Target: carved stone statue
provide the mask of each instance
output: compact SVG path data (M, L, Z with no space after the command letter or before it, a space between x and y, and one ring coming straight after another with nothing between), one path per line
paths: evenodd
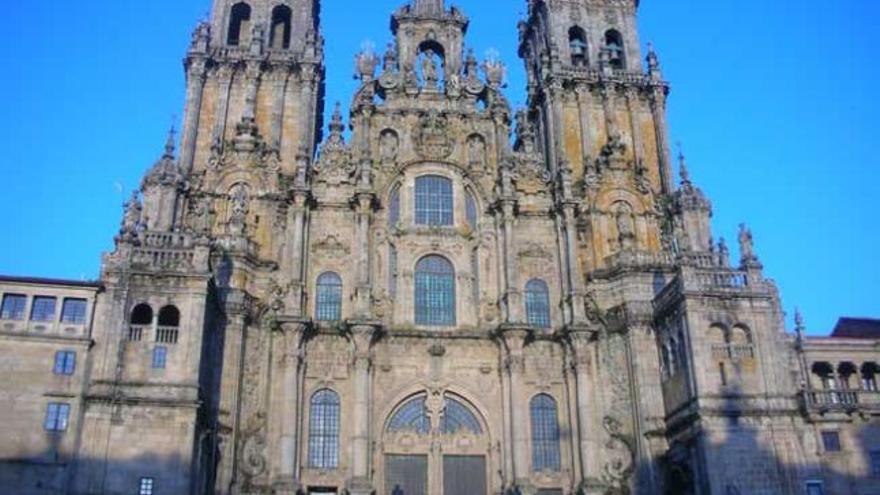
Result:
M481 168L485 165L486 151L485 143L481 137L477 135L469 137L468 144L468 163L473 168Z
M744 224L740 224L739 233L739 241L742 264L746 265L749 264L753 264L758 262L758 258L755 254L754 249L754 243L751 230Z
M622 204L617 209L616 216L616 220L619 242L621 250L630 250L634 248L636 239L634 220L630 209L628 205Z
M399 139L396 133L391 130L386 130L381 133L380 140L380 159L382 163L391 163L397 160L399 152Z
M229 196L230 213L228 223L233 234L242 234L246 225L246 221L249 210L249 193L246 185L242 184L238 184L231 189Z
M436 88L439 81L439 74L437 65L434 59L436 53L431 49L429 49L424 52L421 63L422 65L422 74L425 85L428 88Z

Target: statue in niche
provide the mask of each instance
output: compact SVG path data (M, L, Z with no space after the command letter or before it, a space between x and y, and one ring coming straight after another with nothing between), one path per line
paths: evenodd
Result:
M631 250L635 248L636 235L635 234L635 222L633 217L631 208L626 203L620 203L616 210L616 220L618 235L619 246L621 250Z
M484 167L486 159L486 146L482 137L478 135L472 135L468 141L468 163L471 168L479 169Z
M380 136L380 159L382 163L391 163L397 160L399 152L399 139L396 133L390 129L382 132Z
M739 229L739 241L741 257L743 263L755 262L758 259L754 251L754 242L751 230L744 224L740 224Z
M244 232L248 211L249 213L249 194L247 186L243 184L236 184L230 191L229 196L230 208L229 225L232 229L232 233L240 234Z
M422 59L422 74L426 87L431 88L436 88L439 81L439 74L437 65L434 58L436 54L433 49L427 49L424 53Z

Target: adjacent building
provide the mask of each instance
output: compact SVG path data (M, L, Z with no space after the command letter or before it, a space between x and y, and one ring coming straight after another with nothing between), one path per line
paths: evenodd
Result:
M520 55L528 71L528 106L513 110L503 93L505 66L499 59L478 60L465 44L469 18L441 0L414 0L393 13L388 50L356 55L357 90L347 120L337 106L324 136L324 57L318 0L214 0L211 19L196 26L186 58L186 108L178 150L173 136L126 205L113 251L104 255L97 284L0 278L3 411L0 480L7 493L243 495L341 493L356 495L880 494L880 394L877 390L880 322L844 319L829 339L805 338L803 324L787 334L778 289L764 274L749 228L740 226L738 261L711 231L712 204L691 179L682 156L678 181L673 174L666 119L667 84L653 48L643 54L636 22L638 0L529 0L520 29Z

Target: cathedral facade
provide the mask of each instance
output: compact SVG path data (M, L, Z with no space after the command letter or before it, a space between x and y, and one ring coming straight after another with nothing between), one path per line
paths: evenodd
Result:
M83 303L82 322L72 325L66 302L40 345L73 346L79 363L69 382L46 382L47 393L31 397L34 411L45 411L43 435L18 442L44 462L3 463L0 476L16 493L245 495L334 493L355 495L780 494L867 493L880 487L880 397L876 391L876 342L861 335L822 340L786 333L778 289L765 277L748 227L740 226L738 263L710 231L711 203L691 180L682 157L679 181L673 176L666 119L667 86L655 51L641 52L636 21L638 0L530 0L520 30L520 53L528 72L528 107L515 111L503 95L505 67L498 59L479 60L465 46L469 18L441 0L414 0L393 13L388 50L355 56L358 85L347 121L337 107L324 136L324 60L318 0L214 0L212 19L197 26L186 59L186 108L178 152L173 138L125 207L121 228L95 285L4 279L3 341L15 355L34 323L15 325L18 305L25 320L47 301L26 295L49 288ZM64 354L59 375L74 367ZM22 351L21 368L37 359Z

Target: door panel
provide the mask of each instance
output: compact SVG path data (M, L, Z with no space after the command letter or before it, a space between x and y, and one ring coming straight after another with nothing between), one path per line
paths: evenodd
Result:
M486 472L486 462L484 456L454 456L448 455L443 457L443 475L444 495L487 495Z
M421 455L386 455L386 495L427 495L428 488L427 467L427 456Z

